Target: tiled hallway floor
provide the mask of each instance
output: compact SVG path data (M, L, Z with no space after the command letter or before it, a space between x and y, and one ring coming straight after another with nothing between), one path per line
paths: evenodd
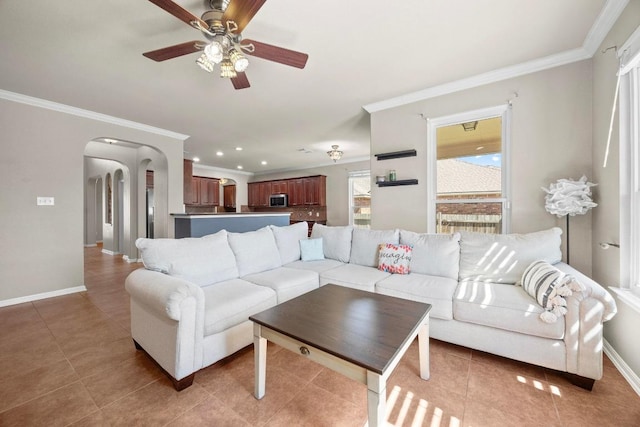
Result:
M128 265L119 258L101 254L99 248L85 249L85 281L89 291L0 309L0 426L107 426L111 425L190 426L363 426L366 420L366 388L288 351L269 344L266 397L260 402L253 397L253 351L250 347L196 374L194 386L177 393L164 375L144 353L135 351L129 332L129 301L123 285L126 275L141 264ZM548 370L437 341L431 340L431 380L423 381L419 378L418 355L414 342L387 384L389 424L397 426L640 426L640 399L608 359L604 359L604 378L596 383L591 393L570 384L561 376Z

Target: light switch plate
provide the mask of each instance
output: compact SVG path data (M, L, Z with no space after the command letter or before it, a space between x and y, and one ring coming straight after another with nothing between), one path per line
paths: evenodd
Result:
M38 196L37 199L37 205L40 206L54 206L54 197L44 197Z

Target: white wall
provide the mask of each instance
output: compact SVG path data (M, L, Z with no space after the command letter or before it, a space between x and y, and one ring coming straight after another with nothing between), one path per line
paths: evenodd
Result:
M612 248L606 251L599 248L598 242L620 242L620 215L619 142L618 135L619 123L617 114L614 123L614 128L607 168L602 168L617 77L618 61L615 50L601 51L612 46L620 47L640 24L640 0L631 0L593 58L593 134L594 138L593 151L594 162L593 167L594 178L599 185L594 189L600 206L593 212L593 278L605 286L621 286L621 278L619 250ZM640 324L640 313L632 309L623 301L616 297L619 313L610 321L605 323L604 334L607 340L630 368L640 378L640 341L635 336L635 332Z
M399 227L421 232L427 231L427 165L426 158L427 122L421 116L433 118L505 104L517 92L519 96L513 100L511 115L510 179L512 196L511 231L521 233L545 229L555 226L564 227L565 222L546 212L544 208L544 192L540 189L561 178L578 179L583 174L592 179L591 90L591 61L588 60L488 85L451 94L372 114L371 121L371 135L372 175L385 175L389 169L396 169L398 179L418 178L419 185L399 187L372 187L372 227L378 229ZM570 226L571 246L571 264L586 274L591 274L591 213L580 217L572 217ZM375 161L374 154L416 148L417 157L380 161Z
M108 136L156 147L167 155L168 210L178 212L182 211L183 196L182 177L183 140L141 129L107 122L4 99L0 99L0 127L2 131L0 165L0 255L0 306L34 298L38 294L50 295L72 291L84 285L83 261L84 177L84 150L88 142L98 137ZM55 206L36 206L36 196L55 196Z
M339 161L333 164L327 166L293 171L256 175L252 181L260 181L300 177L318 175L323 175L327 176L326 183L327 213L327 225L340 226L349 224L349 188L348 184L349 172L355 171L370 170L370 161L364 161L345 163Z

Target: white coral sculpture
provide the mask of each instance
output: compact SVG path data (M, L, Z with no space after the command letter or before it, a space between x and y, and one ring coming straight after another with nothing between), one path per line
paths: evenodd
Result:
M545 209L550 213L562 217L566 215L574 216L586 214L590 209L598 205L592 201L591 194L592 196L591 188L597 184L588 182L586 176L582 176L578 181L567 179L559 179L556 183L552 183L548 189L542 188L547 194L545 197Z

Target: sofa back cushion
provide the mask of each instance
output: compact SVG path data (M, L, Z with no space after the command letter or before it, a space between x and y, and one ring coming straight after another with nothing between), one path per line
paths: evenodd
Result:
M271 225L270 227L273 233L282 263L284 265L301 259L300 240L307 239L308 233L308 225L306 221L286 226L277 226Z
M450 278L456 280L458 280L460 255L460 233L446 234L439 234L417 233L400 229L400 243L412 246L412 257L410 267L410 271L414 273Z
M227 239L227 232L223 230L214 234L198 238L166 239L167 238L155 239L140 238L136 240L136 246L140 251L145 268L187 280L200 286L204 286L238 277L239 273L236 264L236 259Z
M379 244L392 244L397 245L399 242L399 230L372 230L355 228L357 229L353 229L350 255L349 262L353 264L377 268L379 259Z
M239 233L228 232L229 243L237 261L237 265L240 277L273 269L282 266L282 263L276 242L272 230L267 226L258 230L249 232Z
M527 234L509 234L505 235L468 232L461 232L461 239L460 243L461 251L459 279L469 281L477 281L512 284L519 282L526 268L534 261L541 260L554 264L561 261L562 255L560 247L562 230L555 227L551 229Z
M313 226L311 238L323 238L323 249L325 258L337 260L345 263L349 262L351 250L351 246L353 227L349 226L326 226L317 223Z

